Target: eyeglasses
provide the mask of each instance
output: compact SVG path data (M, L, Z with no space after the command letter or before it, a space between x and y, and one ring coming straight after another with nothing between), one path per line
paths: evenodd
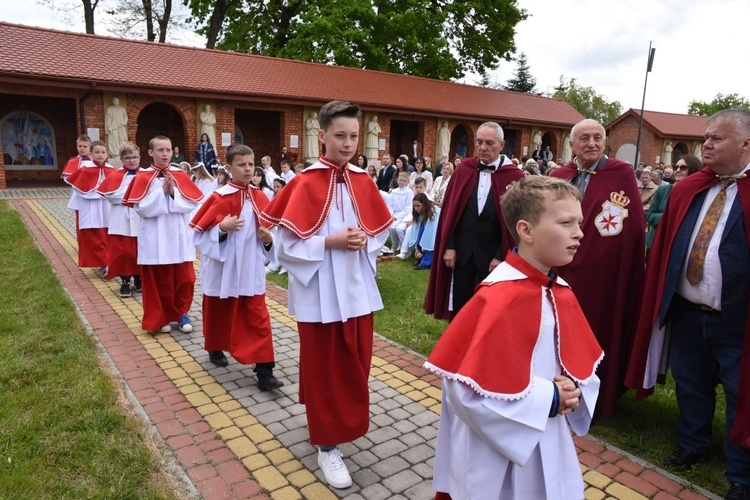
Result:
M686 165L675 165L675 168L679 170L687 170L688 168L689 167L685 164Z
M135 161L140 159L140 156L128 156L126 157L122 157L122 160L127 161Z

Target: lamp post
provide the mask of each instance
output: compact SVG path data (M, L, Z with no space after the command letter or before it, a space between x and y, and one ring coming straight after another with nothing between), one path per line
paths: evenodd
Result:
M655 53L656 48L652 48L652 42L649 43L649 53L643 93L642 105L640 115L636 147L635 158L633 167L636 169L639 162L640 147L644 110L645 106L646 86L647 88L648 75L652 70Z

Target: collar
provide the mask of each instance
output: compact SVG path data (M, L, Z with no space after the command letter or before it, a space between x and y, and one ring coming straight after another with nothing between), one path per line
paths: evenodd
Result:
M573 159L579 171L589 171L593 174L598 169L604 168L604 164L605 165L608 158L606 155L602 155L599 161L592 166L588 168L582 166L579 162L577 158Z

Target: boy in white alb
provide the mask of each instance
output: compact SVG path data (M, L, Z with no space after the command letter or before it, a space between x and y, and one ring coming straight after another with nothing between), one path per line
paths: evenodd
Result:
M414 195L414 191L408 187L409 174L405 172L399 172L397 179L398 188L391 191L390 196L391 203L390 207L392 211L394 220L388 230L391 240L391 247L394 252L398 252L405 237L407 226L407 218L411 215L412 209L412 202Z
M281 173L281 177L285 183L289 183L296 174L292 168L291 163L287 160L282 160L280 164Z
M348 163L356 151L359 132L360 108L347 102L335 101L321 107L319 139L326 146L326 155L292 179L261 214L261 223L265 226L279 225L279 233L275 244L279 261L289 271L289 310L297 317L300 342L299 390L300 402L305 405L311 444L319 446L318 461L327 482L335 488L348 488L352 481L337 445L363 436L369 428L369 395L368 380L372 354L373 332L373 312L383 307L375 279L377 254L387 236L387 228L392 218L375 185L365 171Z
M107 229L109 225L110 205L98 194L96 190L109 174L116 170L106 162L108 155L106 145L101 141L94 141L91 145L91 160L82 157L79 168L63 179L71 186L71 197L68 208L76 211L77 221L78 261L79 267L89 267L100 268L104 271L108 265L107 234Z
M582 215L578 189L559 179L531 175L511 185L501 201L506 223L518 243L517 252L509 251L505 261L492 271L449 325L426 362L425 368L443 376L441 417L439 425L434 474L436 499L530 499L563 500L584 498L584 484L569 426L580 436L588 431L598 395L599 379L594 372L604 355L573 293L553 268L570 263L580 244Z
M188 316L194 292L195 274L193 265L195 250L192 241L192 232L188 226L191 212L195 210L203 197L202 192L192 182L185 172L176 167L170 167L172 149L171 140L164 136L155 136L149 143L149 155L154 160L150 168L141 171L130 185L122 202L132 207L140 217L138 236L138 263L141 267L143 308L142 329L150 331L160 331L165 333L171 331L170 322L178 322L180 331L187 333L192 331L192 325Z
M268 203L267 197L251 183L255 167L253 150L245 145L235 145L227 149L226 158L233 179L212 194L195 215L190 225L196 231L193 240L201 255L201 284L203 291L203 331L210 362L223 368L229 364L223 351L228 351L241 365L254 363L261 391L276 389L285 385L273 376L274 358L270 318L265 301L266 282L263 261L264 255L271 251L273 239L270 231L258 225L257 216Z
M270 156L264 156L261 160L262 167L265 175L266 181L269 187L273 187L273 180L279 177L273 168L271 164L271 160Z
M131 284L131 277L136 293L141 291L140 269L137 262L138 228L140 223L140 219L136 212L131 208L122 204L122 200L129 186L139 172L140 152L139 148L133 142L126 142L121 146L119 154L123 167L116 170L105 179L96 191L110 203L110 216L108 248L108 269L107 278L112 279L118 275L121 280L120 297L132 297Z

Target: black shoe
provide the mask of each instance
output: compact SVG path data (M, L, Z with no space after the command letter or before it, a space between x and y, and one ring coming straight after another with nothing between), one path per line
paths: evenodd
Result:
M284 383L275 378L273 375L269 375L258 379L258 386L261 391L264 392L279 388L285 385Z
M680 447L667 457L664 461L664 465L670 469L680 471L689 469L698 462L706 461L708 458L708 454L696 454L688 451Z
M740 483L736 482L731 482L729 491L724 497L725 500L750 500L750 486L744 485Z
M225 367L229 364L227 359L223 351L209 351L209 359L211 363L218 367Z
M140 276L134 276L133 279L133 290L136 292L141 292L142 290L141 280Z
M121 297L131 297L132 295L130 286L129 282L123 282L121 286L119 293L120 298Z

